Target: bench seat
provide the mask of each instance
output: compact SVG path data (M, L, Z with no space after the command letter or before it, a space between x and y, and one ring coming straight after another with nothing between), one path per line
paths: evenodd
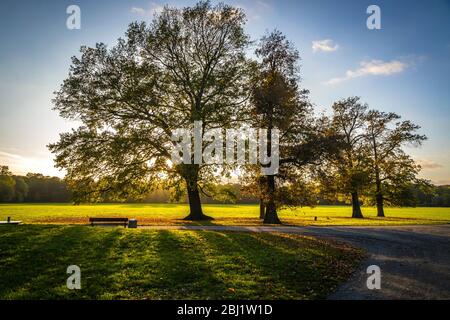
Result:
M127 227L128 222L128 218L116 218L98 217L100 218L95 217L91 217L90 219L89 217L89 221L92 227L93 226L96 224L101 225L122 225L125 227Z
M0 221L0 224L3 225L16 225L21 224L21 221Z

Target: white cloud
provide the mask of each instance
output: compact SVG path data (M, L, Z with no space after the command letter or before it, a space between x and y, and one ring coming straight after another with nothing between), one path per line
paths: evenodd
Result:
M260 7L264 9L270 10L271 9L272 9L271 5L263 1L256 1L256 4Z
M164 8L164 6L154 2L151 2L149 8L147 9L145 9L141 7L132 7L130 10L130 12L141 16L152 16L155 14L161 13Z
M55 169L53 161L50 154L46 157L28 157L0 150L0 165L4 165L8 166L11 171L15 174L25 174L30 172L37 173L41 173L45 175L57 176L61 177L65 174L56 168Z
M313 52L317 52L321 51L326 52L332 52L338 50L339 46L338 44L334 43L334 41L330 39L325 39L323 40L317 40L312 42L312 46Z
M450 179L446 179L442 180L433 180L432 182L437 185L450 185Z
M377 75L388 76L394 74L401 73L409 67L409 64L400 60L392 60L387 62L380 60L373 60L369 61L364 61L360 63L360 68L353 70L348 70L345 75L346 76L341 77L333 78L325 83L331 85L340 83L344 81L364 76L371 75Z
M422 169L427 170L433 170L438 169L443 167L442 165L438 163L431 160L425 159L420 159L416 161L422 168Z
M146 15L146 10L142 8L138 7L132 7L130 11L133 13L143 16Z
M273 7L269 3L260 0L255 2L251 5L247 4L246 5L238 3L234 5L235 7L240 8L244 11L249 22L256 21L260 20L265 14L273 10Z

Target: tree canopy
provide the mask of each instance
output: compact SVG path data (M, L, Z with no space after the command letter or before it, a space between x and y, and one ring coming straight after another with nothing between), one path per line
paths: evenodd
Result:
M410 188L413 184L426 183L416 178L420 168L409 155L406 154L402 147L406 145L420 145L422 141L426 140L426 136L416 133L421 128L409 121L398 121L401 117L395 113L391 112L387 113L376 110L369 110L365 118L366 126L366 142L369 149L369 157L371 168L371 177L373 188L373 193L376 200L377 210L377 215L384 218L384 213L383 204L385 200L392 204L398 205L407 204L411 199Z
M59 142L50 145L50 150L55 153L57 166L67 170L66 178L74 192L75 200L90 200L98 198L103 192L115 193L118 198L146 191L162 178L182 194L185 185L189 197L190 211L189 219L204 219L200 201L200 190L214 179L215 166L202 164L176 164L171 163L172 135L175 129L191 127L194 121L202 121L202 133L209 129L226 127L239 120L244 114L248 93L248 74L252 67L244 54L249 40L243 29L245 16L242 10L223 4L213 6L208 2L199 2L193 7L178 9L166 7L149 25L142 23L131 23L124 39L119 39L118 44L110 50L103 44L97 44L95 48L81 47L81 58L73 57L69 76L56 94L55 107L62 117L81 120L82 124L78 129L61 135Z

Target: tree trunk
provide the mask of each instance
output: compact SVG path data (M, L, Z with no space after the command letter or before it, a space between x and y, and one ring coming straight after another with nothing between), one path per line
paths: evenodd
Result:
M376 197L377 213L377 217L385 217L384 213L383 202L382 185L381 187L380 171L378 161L378 156L376 139L374 134L372 134L372 144L374 153L375 167L374 165L376 188Z
M269 175L268 177L267 175L268 191L268 200L266 206L266 210L264 219L264 223L267 224L281 224L281 222L278 217L276 208L275 199L275 176L273 175Z
M275 175L267 175L265 179L267 183L267 197L268 199L266 205L266 210L263 223L266 224L282 224L278 217L276 208L275 199ZM272 124L271 119L268 124L267 137L267 151L269 157L272 153ZM269 119L272 118L272 114L270 114Z
M379 170L377 165L376 170L376 197L377 213L377 217L385 217L384 213L384 209L383 196L381 184Z
M281 224L281 222L278 217L275 204L269 202L266 208L266 211L263 223L266 224Z
M351 193L352 199L352 218L363 218L357 191Z
M381 193L377 193L376 197L377 213L377 217L385 217L384 210L383 195Z
M265 215L265 207L264 203L263 198L260 198L260 213L259 217L260 219L264 219Z
M183 168L184 169L185 179L187 187L188 200L189 202L190 212L188 216L183 219L185 220L195 221L204 220L212 220L213 218L203 214L200 196L198 185L198 165L188 165Z

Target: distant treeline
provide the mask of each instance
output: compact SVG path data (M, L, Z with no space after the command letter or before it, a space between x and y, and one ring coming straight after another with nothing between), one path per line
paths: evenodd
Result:
M414 189L413 193L417 203L418 203L418 206L441 207L450 207L450 185L444 185L440 186L432 186L430 192L425 193L422 189L416 188Z
M64 180L57 177L52 177L30 173L25 176L14 175L9 172L8 167L2 166L0 169L0 203L24 203L28 202L32 203L47 202L71 202L71 193ZM411 194L414 198L413 203L417 206L446 207L450 207L450 185L443 186L433 186L424 192L423 188L415 187L411 190ZM245 204L258 203L259 199L242 191L242 186L238 184L228 184L217 187L228 190L234 197L219 198L202 197L202 203L232 203ZM139 199L129 199L125 202L166 203L171 201L170 190L157 189ZM318 205L342 205L349 203L345 200L335 200L318 198ZM180 202L187 202L187 198L182 198ZM112 202L105 196L105 202Z
M25 176L21 176L13 175L9 172L8 167L0 167L0 202L14 202L18 203L25 202L71 202L71 193L66 184L63 180L57 177L50 177L39 174L30 173Z

